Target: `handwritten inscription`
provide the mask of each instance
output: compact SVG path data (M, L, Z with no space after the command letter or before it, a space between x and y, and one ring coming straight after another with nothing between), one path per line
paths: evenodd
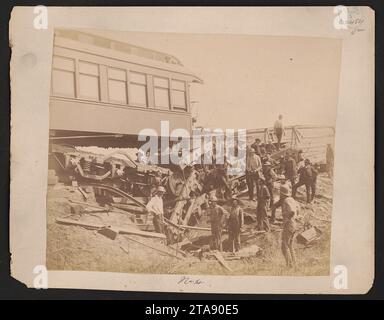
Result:
M357 7L348 7L339 5L334 8L334 12L336 16L334 20L334 27L339 30L349 30L352 35L358 32L366 30L363 28L365 20L359 8Z
M178 284L187 285L200 285L204 283L201 279L197 278L193 278L185 276L182 276L180 280L177 282Z

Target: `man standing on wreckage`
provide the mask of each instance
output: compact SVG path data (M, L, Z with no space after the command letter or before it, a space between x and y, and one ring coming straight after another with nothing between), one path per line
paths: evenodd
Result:
M293 245L295 234L297 230L296 221L295 221L298 215L299 207L297 202L292 198L290 194L290 187L286 184L280 186L280 198L282 210L283 223L282 238L282 244L281 248L288 268L296 267L296 258L295 251Z

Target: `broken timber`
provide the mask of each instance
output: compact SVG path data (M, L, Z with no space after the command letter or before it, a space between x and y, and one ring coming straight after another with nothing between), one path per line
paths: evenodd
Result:
M172 257L178 258L179 259L183 259L183 258L175 254L173 254L169 252L162 250L147 244L135 239L128 237L126 237L127 239L140 244L144 246L152 249L161 253L166 254Z
M142 236L147 237L151 237L155 238L166 239L166 237L164 234L153 232L148 232L139 230L122 228L111 227L109 227L119 231L117 232L120 234L129 234ZM103 229L110 226L100 224L86 223L70 219L56 218L56 222L59 223L64 224L81 226L83 227L95 229Z
M164 218L165 223L169 224L170 225L181 230L185 229L198 230L202 231L206 231L210 232L211 230L210 228L198 227L194 226L182 225L177 224L166 218Z
M95 204L91 204L87 202L77 201L70 199L68 199L69 202L82 205L88 207L97 209L101 210L98 212L113 212L123 214L130 214L134 217L134 213L131 213L121 209L110 206L106 207L102 207ZM88 213L91 212L86 210L88 209L85 209L84 213Z
M214 252L213 255L224 268L230 271L233 271L228 265L220 252Z
M83 196L84 200L87 200L89 196L87 195L83 189L79 186L77 188L78 190L81 194Z

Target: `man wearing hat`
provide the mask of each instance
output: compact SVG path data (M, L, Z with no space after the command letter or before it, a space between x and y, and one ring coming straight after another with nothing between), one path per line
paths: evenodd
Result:
M260 156L261 156L261 149L260 151L261 144L261 140L258 138L256 138L254 143L251 146L252 149L255 150L256 154Z
M262 230L266 231L270 231L270 227L268 219L267 210L271 197L268 189L265 182L265 178L260 176L259 181L260 183L258 196L257 203L257 216L258 230L262 231Z
M272 163L270 161L266 161L263 166L263 174L265 178L265 182L269 192L271 199L270 204L270 208L272 208L273 202L273 195L274 183L277 179L277 175L272 167Z
M296 162L291 153L287 152L285 156L285 162L284 160L285 165L284 172L285 176L291 183L291 187L293 188L295 184L295 181L297 173L297 166Z
M312 166L310 161L309 159L305 159L304 164L304 166L299 169L299 180L297 184L295 184L292 190L292 195L295 199L297 189L302 186L305 185L306 189L307 199L307 203L311 203L314 199L316 190L317 172L317 170Z
M278 120L275 121L274 126L274 131L277 138L277 150L280 150L280 148L282 137L285 133L284 127L282 119L284 118L282 117L284 116L280 115L278 116Z
M216 196L212 195L208 198L209 207L207 211L210 218L212 238L213 242L213 249L223 251L222 246L222 233L226 219L226 211L220 206L217 203L218 200Z
M296 230L297 229L295 220L298 214L299 207L297 203L290 195L290 191L288 185L282 185L280 188L280 198L282 210L283 223L282 238L282 252L286 261L287 267L291 268L296 265L296 258L295 251L293 247L293 243Z
M234 195L231 200L232 204L229 215L228 222L228 232L229 236L228 238L231 252L235 252L241 249L241 245L240 236L242 225L243 227L244 219L243 211L240 205L239 199Z
M254 185L256 185L256 194L258 194L259 187L258 183L259 177L260 172L262 168L262 165L260 157L258 156L253 148L250 148L247 154L246 161L246 180L248 188L249 198L250 200L254 200Z
M165 234L164 233L164 221L163 200L163 195L164 195L166 191L164 187L160 186L157 189L155 194L150 200L146 206L147 211L151 214L153 215L153 224L156 232Z
M283 200L283 199L281 196L281 192L278 200L272 204L271 211L270 223L274 224L276 216L276 212L277 208L281 207ZM289 196L291 195L290 191L291 191L290 185L285 181L281 183L280 189L281 191L283 186L285 191L286 189Z

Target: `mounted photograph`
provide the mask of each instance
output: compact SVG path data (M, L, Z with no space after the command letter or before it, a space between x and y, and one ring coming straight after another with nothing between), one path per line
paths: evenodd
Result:
M11 226L12 275L31 286L42 283L47 287L145 291L269 293L349 293L367 291L373 279L374 193L373 183L374 13L365 7L282 8L67 8L37 6L16 8L10 23L12 111ZM191 24L181 23L187 15ZM343 20L347 11L350 20Z

